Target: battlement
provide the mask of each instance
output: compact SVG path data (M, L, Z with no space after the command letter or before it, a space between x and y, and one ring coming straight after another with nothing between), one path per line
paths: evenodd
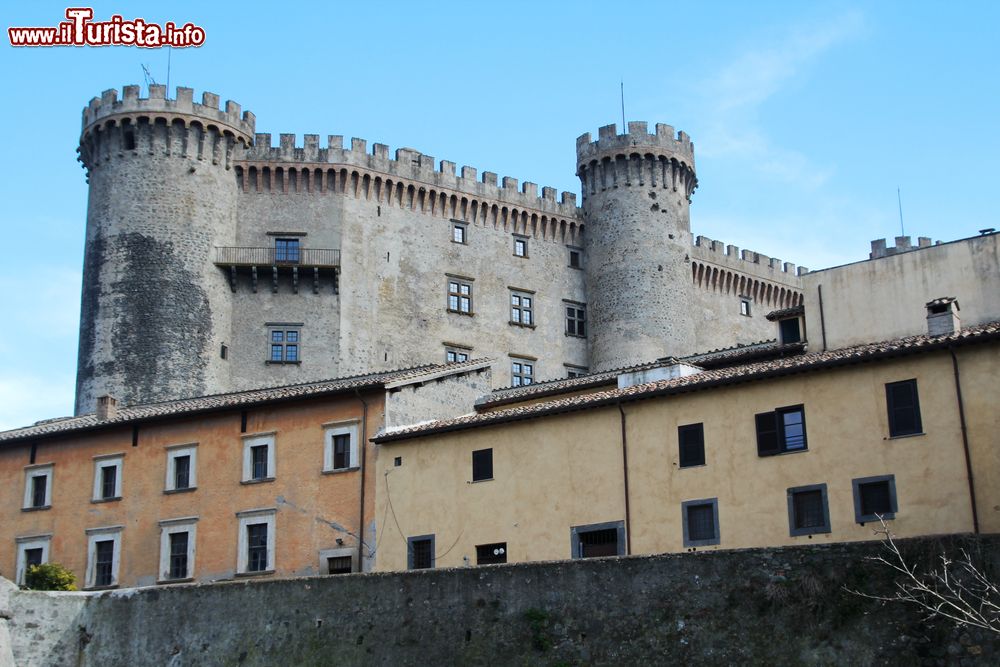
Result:
M649 133L647 121L629 121L628 132L624 134L617 134L617 125L611 124L599 128L598 141L593 141L589 132L578 137L576 141L577 163L582 164L610 155L652 151L658 154L668 154L682 160L693 168L694 164L694 145L689 136L683 131L676 132L672 126L660 123L655 124L655 133Z
M783 262L779 259L771 257L755 251L744 249L702 236L697 236L694 240L694 247L702 249L699 259L727 264L733 268L746 270L762 268L767 269L775 273L783 273L790 277L796 277L804 275L809 272L808 268L796 265L790 262Z
M440 161L413 148L401 147L390 153L390 146L375 142L369 151L367 140L351 137L349 148L345 148L343 135L328 135L325 146L321 147L319 134L303 134L300 144L295 134L280 134L278 145L272 145L272 134L259 132L242 159L247 162L265 162L274 167L281 166L275 163L301 163L312 167L318 164L336 166L351 166L383 174L409 179L430 185L456 190L470 195L552 212L568 217L577 218L576 193L562 191L557 201L557 189L546 186L540 187L532 182L520 183L518 179L506 176L499 178L497 172L483 171L480 176L476 167L462 166L459 172L455 162L444 160Z
M895 237L895 247L887 247L885 239L871 240L871 246L870 259L876 259L933 246L932 238L926 237L918 237L918 245L912 246L910 236ZM940 240L936 243L940 244Z
M166 86L151 84L147 98L140 97L140 85L124 85L122 99L118 98L118 91L114 89L105 90L100 97L94 97L82 112L82 134L86 135L90 128L108 119L127 116L180 117L189 120L202 120L221 126L224 132L227 128L238 138L249 144L255 129L255 115L248 111L243 111L238 103L230 100L220 109L220 96L210 92L203 92L200 103L194 102L194 92L192 88L176 87L176 99L167 99Z

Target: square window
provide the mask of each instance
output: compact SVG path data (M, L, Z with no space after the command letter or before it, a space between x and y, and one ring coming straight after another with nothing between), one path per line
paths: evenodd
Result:
M268 359L269 363L298 363L300 359L300 350L301 330L297 324L295 329L287 325L271 325L269 329L270 352Z
M916 379L885 384L890 437L922 434L922 425Z
M348 470L359 466L359 426L357 422L325 424L325 432L324 471L328 472L340 470Z
M583 304L568 303L565 308L566 312L566 334L572 336L586 337L586 306Z
M185 518L160 521L161 532L160 555L160 581L180 580L193 578L194 574L196 531L197 517Z
M15 568L15 584L25 585L25 576L29 567L33 565L41 565L49 562L51 535L36 535L16 538L17 548L17 558Z
M275 263L298 263L300 260L300 240L297 238L275 238Z
M831 532L828 505L826 484L818 484L791 488L787 490L789 529L791 536L798 536L825 533Z
M493 543L493 544L476 545L477 565L498 564L507 563L507 547L506 543Z
M470 281L452 279L448 281L448 311L463 314L472 315L472 285Z
M275 522L276 510L268 509L238 512L239 522L239 536L237 566L237 572L241 574L266 573L274 571L275 567Z
M244 436L243 441L244 448L243 457L243 475L242 479L243 483L269 481L275 478L275 438L273 434L258 435Z
M696 500L682 502L683 542L685 547L694 547L716 545L720 544L720 536L718 516L718 502L716 498Z
M744 316L751 316L751 301L749 297L740 297L740 314Z
M894 475L871 476L852 480L856 522L861 524L878 521L879 517L886 520L893 519L898 511Z
M95 457L95 469L93 493L92 499L95 501L114 500L121 498L122 494L122 479L123 455L112 455Z
M625 539L623 521L605 523L571 527L571 557L575 559L597 557L624 555Z
M119 582L119 570L121 547L121 535L122 527L117 526L105 528L88 529L88 563L85 581L86 588L94 588L116 586Z
M435 540L434 535L422 535L424 536L411 537L407 539L408 555L408 569L429 569L434 567L435 555L434 556L435 544Z
M805 426L804 405L798 405L780 408L772 412L756 414L756 426L758 449L758 456L768 456L788 452L807 450L807 443Z
M534 375L533 373L534 361L518 360L512 360L511 364L512 382L512 386L526 386L532 384Z
M679 456L679 468L705 465L704 438L703 423L678 426Z
M197 487L197 473L196 469L197 451L196 445L185 445L167 448L167 469L165 487L166 492L191 490Z
M31 465L25 468L25 484L22 508L27 509L39 509L51 507L52 480L54 464L44 464L42 465Z
M782 344L789 344L801 342L800 321L798 317L781 320L779 323L779 331Z
M525 326L532 326L534 322L533 315L533 297L531 293L516 291L511 291L510 296L511 310L510 323Z
M528 242L526 238L514 237L514 256L525 258L528 256Z
M472 452L472 481L481 481L493 479L493 451L490 447L489 449L476 450Z

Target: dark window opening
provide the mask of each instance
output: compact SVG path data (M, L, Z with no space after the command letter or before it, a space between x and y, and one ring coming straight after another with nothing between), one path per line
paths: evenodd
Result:
M25 564L25 571L32 566L37 566L42 564L43 554L43 548L30 548L24 550Z
M916 379L885 384L890 436L895 437L922 433L922 425Z
M174 463L174 489L186 489L190 487L190 469L191 459L190 455L177 456L173 459Z
M113 572L114 540L103 540L95 542L95 574L94 585L98 587L103 586L109 586L113 584Z
M797 487L788 489L788 505L790 536L796 536L809 535L830 532L830 525L826 487L825 483L809 486Z
M718 521L718 503L716 498L709 499L686 501L682 503L683 542L685 547L694 547L720 544L720 535Z
M257 480L267 479L268 475L268 445L251 446L252 475L250 479Z
M337 557L327 557L327 574L333 575L342 574L348 574L352 572L352 556L341 556Z
M581 532L578 534L580 557L584 558L610 556L618 555L618 528L608 528Z
M228 346L225 344L221 344L220 351L220 355L221 359L226 360L228 357Z
M496 564L507 563L507 547L506 543L492 543L494 544L476 545L477 563L479 565Z
M117 475L117 465L110 465L101 467L101 499L110 499L116 497Z
M700 423L696 424L686 425L678 427L679 451L679 466L682 467L700 466L705 464L704 439L703 424Z
M584 367L579 367L567 366L567 377L571 379L574 378L586 376L590 370Z
M804 406L798 405L778 409L773 412L756 414L756 424L758 451L758 456L767 456L786 452L807 450L807 445L804 412Z
M493 479L493 469L492 448L488 449L478 450L472 452L472 481L478 481Z
M789 344L796 343L801 341L800 322L798 318L780 320L779 326L780 336L782 344Z
M585 306L581 305L571 305L566 307L566 331L567 335L585 337L586 335L586 313Z
M573 268L581 268L581 252L574 250L569 250L569 266Z
M409 539L408 560L409 569L428 569L433 568L434 558L434 536L423 536Z
M267 536L268 528L267 524L251 524L247 526L247 541L248 549L247 572L261 572L267 570Z
M275 241L275 259L276 263L298 263L300 260L300 243L298 238L277 238Z
M42 507L46 506L48 479L48 475L37 475L32 478L32 507Z
M136 142L134 132L128 129L124 134L124 146L125 150L136 150Z
M857 479L853 480L856 522L862 523L884 519L894 519L898 510L895 487L894 475L881 476Z
M188 574L188 546L189 532L185 532L169 533L169 577L172 579L180 579L187 578Z
M334 469L345 469L350 467L350 442L351 438L350 434L339 434L333 436L333 465Z

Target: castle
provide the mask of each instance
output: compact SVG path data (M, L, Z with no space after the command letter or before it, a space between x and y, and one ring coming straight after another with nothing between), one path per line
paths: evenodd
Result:
M283 135L275 148L270 134L255 134L255 115L208 92L196 103L191 88L179 88L170 100L163 85L151 85L146 99L137 85L106 91L84 109L79 158L88 172L89 190L76 406L77 414L93 411L97 397L108 394L128 405L322 379L416 364L493 358L495 383L515 386L774 338L767 311L802 304L802 267L691 234L689 204L697 183L692 141L668 125L630 122L624 135L613 124L576 139L577 171L582 187L582 208L573 194L485 172L400 147L391 158L388 146L330 136L322 149L317 135Z

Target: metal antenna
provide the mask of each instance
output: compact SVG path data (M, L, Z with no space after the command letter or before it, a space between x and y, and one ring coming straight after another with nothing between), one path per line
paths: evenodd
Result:
M621 83L621 98L622 120L622 133L625 134L627 133L627 127L625 118L624 91L624 84L622 78Z
M170 84L170 79L171 57L172 49L170 45L168 45L168 60L167 67L166 90L166 97L169 98Z
M905 231L903 221L903 216L901 202L901 196L900 189L901 188L897 187L897 197L898 201L900 222L901 230L901 236L905 236Z

